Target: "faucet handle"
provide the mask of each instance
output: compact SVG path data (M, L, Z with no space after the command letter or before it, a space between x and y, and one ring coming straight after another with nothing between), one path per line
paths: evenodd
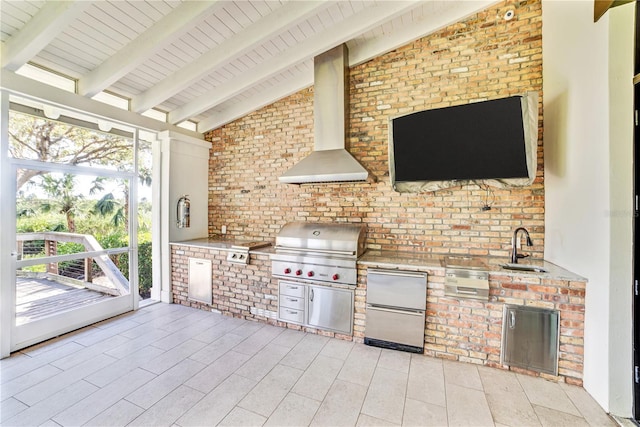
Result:
M516 257L519 258L525 258L531 256L528 254L523 254L520 253L516 254Z

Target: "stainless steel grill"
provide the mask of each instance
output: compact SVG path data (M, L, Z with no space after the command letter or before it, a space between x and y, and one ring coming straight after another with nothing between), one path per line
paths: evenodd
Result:
M350 224L293 222L284 225L276 237L275 246L275 254L271 255L273 276L291 279L301 279L324 282L351 285L356 285L357 273L356 265L357 259L365 252L365 225Z

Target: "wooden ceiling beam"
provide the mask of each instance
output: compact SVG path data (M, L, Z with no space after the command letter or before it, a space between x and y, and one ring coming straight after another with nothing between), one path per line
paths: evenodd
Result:
M185 2L158 21L116 53L110 57L99 66L78 80L78 94L89 97L93 96L107 88L134 69L154 54L178 38L196 25L207 16L213 13L214 7L222 7L225 2L218 0L202 0Z
M163 102L219 68L238 58L289 28L296 25L335 3L331 1L300 1L291 3L278 9L239 33L226 40L191 63L167 77L140 95L133 98L131 103L133 111L141 113Z
M396 1L392 2L381 2L369 7L329 28L325 31L317 34L252 69L233 79L222 87L217 87L199 96L192 101L170 112L168 116L169 122L175 124L199 114L245 91L249 88L259 84L281 73L290 68L330 49L378 26L382 23L402 14L418 6L420 1Z
M34 57L53 40L90 5L91 1L52 1L45 3L41 9L25 24L19 32L5 42L2 47L2 68L12 71L16 71Z
M472 2L448 2L446 8L431 11L428 15L428 19L420 20L409 24L405 24L402 28L374 41L365 42L349 48L349 66L352 67L365 62L435 31L461 19L461 17L469 16L496 3L495 0L480 0ZM198 123L198 132L204 133L210 130L215 129L307 87L313 85L313 74L303 74L287 80L282 83L238 103L228 106L224 106L212 112L210 116Z

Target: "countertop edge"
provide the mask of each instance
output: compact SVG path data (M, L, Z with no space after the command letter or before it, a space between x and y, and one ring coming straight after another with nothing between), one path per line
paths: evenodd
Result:
M443 260L446 256L407 253L392 251L367 251L358 261L358 265L370 267L376 267L392 269L401 269L442 270L446 269ZM564 268L548 261L544 261L536 263L548 271L540 272L519 271L503 269L500 265L509 262L506 259L494 257L482 257L487 260L486 270L490 275L494 275L518 277L526 276L550 280L573 281L580 282L588 282L588 279Z
M357 261L358 265L391 269L407 269L434 270L443 271L445 267L443 261L446 256L442 255L407 253L399 251L389 251L367 250ZM494 257L477 257L488 260L486 270L491 275L496 275L518 277L524 276L552 280L588 282L588 279L546 260L536 263L548 271L544 272L515 271L501 268L500 265L509 261L505 259ZM193 247L225 251L231 251L233 246L248 241L240 238L234 239L201 238L182 241L169 242L170 245ZM271 242L264 241L270 245L249 250L250 254L272 255L276 251ZM260 241L257 239L249 239L253 241Z
M240 245L248 239L225 239L203 238L199 239L194 239L182 241L177 241L169 242L169 245L178 246L196 247L200 248L227 251L233 251L233 246ZM271 242L264 241L269 245L249 250L250 254L269 254L273 253L274 249ZM256 239L249 239L252 241L259 241Z

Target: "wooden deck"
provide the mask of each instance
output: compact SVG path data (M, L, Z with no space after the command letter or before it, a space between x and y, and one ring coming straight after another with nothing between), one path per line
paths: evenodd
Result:
M83 306L93 304L113 297L110 295L80 287L72 286L47 279L27 278L16 278L16 323L19 325Z

